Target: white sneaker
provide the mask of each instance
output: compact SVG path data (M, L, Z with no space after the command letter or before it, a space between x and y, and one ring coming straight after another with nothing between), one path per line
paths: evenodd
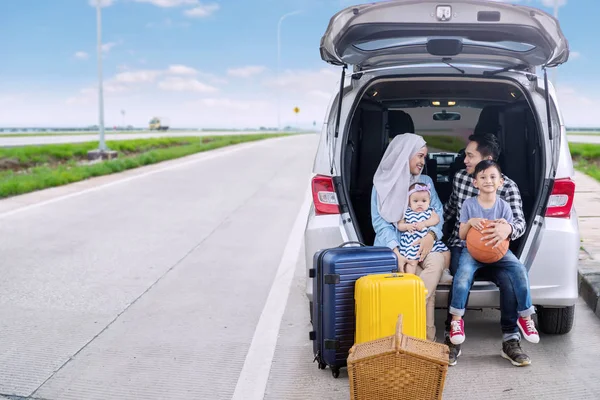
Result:
M449 269L444 269L439 283L442 284L448 285L452 284L453 280L453 277L450 272Z

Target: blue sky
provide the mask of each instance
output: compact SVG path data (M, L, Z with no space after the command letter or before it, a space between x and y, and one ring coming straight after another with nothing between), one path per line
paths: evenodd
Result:
M320 125L328 102L339 76L338 69L327 65L320 58L318 49L320 40L332 15L344 7L363 2L343 0L232 0L210 1L188 0L102 0L105 4L103 11L103 65L105 84L105 119L107 127L121 123L144 126L153 115L164 117L175 127L252 127L277 125L277 104L281 110L282 124ZM89 0L1 0L0 5L0 78L0 126L84 126L97 124L96 12ZM600 2L593 0L560 0L559 19L570 44L572 55L568 63L558 69L557 85L567 124L573 126L598 126L594 114L584 108L596 104L595 97L600 86L595 71L600 60L598 49ZM285 18L281 31L281 78L277 80L277 24L280 16L298 10L303 12ZM552 12L547 5L554 0L521 0L515 2L530 5ZM301 108L297 117L292 110L295 105Z

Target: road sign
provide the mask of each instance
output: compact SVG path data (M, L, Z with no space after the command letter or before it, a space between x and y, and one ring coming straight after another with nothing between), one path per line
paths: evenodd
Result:
M300 111L299 107L295 107L293 111L294 111L297 115Z

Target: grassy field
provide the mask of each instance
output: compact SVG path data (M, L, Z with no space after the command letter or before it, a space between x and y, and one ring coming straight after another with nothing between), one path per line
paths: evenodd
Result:
M430 136L428 135L423 137L427 141L427 146L432 148L450 152L457 152L466 147L465 141L461 138L450 136L434 135Z
M600 181L600 145L596 144L569 143L569 147L572 155L575 168L585 173L599 181Z
M0 148L0 198L12 196L71 183L98 176L106 175L185 156L230 145L276 137L285 135L283 134L259 134L255 135L243 135L142 139L123 141L107 141L107 147L120 153L117 159L90 164L87 160L87 151L97 148L97 142L35 146L27 146L11 148Z

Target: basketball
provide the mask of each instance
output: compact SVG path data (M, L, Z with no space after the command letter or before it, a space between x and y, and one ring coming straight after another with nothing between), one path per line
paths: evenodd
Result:
M482 263L487 264L493 263L499 261L507 253L509 246L509 242L508 238L503 241L494 249L492 245L488 246L485 246L486 241L482 241L481 239L484 235L479 231L472 227L468 232L466 240L467 248L471 256L476 260ZM487 228L487 223L484 229Z

